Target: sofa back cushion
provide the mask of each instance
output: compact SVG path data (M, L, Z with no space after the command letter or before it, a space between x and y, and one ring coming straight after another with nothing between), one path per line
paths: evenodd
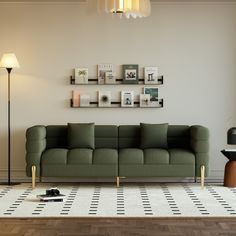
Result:
M171 148L183 148L190 149L190 128L189 126L181 125L169 125L168 130L167 136L168 140L168 147Z
M87 148L94 149L95 147L95 141L94 123L68 123L67 131L68 135L67 138L68 143L68 147L69 149L80 148Z
M189 149L190 147L190 128L189 126L179 125L169 125L168 127L167 136L168 148L185 148ZM125 148L140 148L140 143L141 145L140 139L141 135L140 132L141 130L139 125L122 125L118 127L119 131L119 147L120 149Z
M98 125L96 126L95 127L95 147L98 148L106 148L117 149L118 147L118 127L114 125Z
M141 137L140 144L140 148L144 149L151 148L159 148L166 149L168 148L167 137L168 125L167 123L163 124L150 124L140 123L140 131Z
M119 137L119 148L139 148L140 146L140 126L138 125L122 125L118 127Z
M46 135L47 145L46 149L55 148L67 148L67 126L65 125L51 125L46 127Z
M95 125L95 148L108 148L117 149L118 147L118 127L114 125ZM47 132L46 136L47 142L47 149L54 148L68 148L68 143L67 139L68 133L67 125L51 125L46 127Z

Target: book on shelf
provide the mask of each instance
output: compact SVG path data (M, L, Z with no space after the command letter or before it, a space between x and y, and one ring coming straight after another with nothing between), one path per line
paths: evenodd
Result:
M108 72L115 73L114 69L114 65L110 63L100 63L102 64L98 64L98 84L105 84L106 76L106 72Z
M159 101L158 97L159 93L158 91L159 91L157 87L144 87L144 94L148 94L150 95L150 99L149 106L158 107L159 105Z
M106 72L105 73L105 84L116 84L116 79L115 72L114 71L110 72L112 71L108 71Z
M88 68L75 68L75 84L88 84Z
M73 100L72 105L74 107L79 107L80 105L80 95L79 91L75 90L73 90L72 93L72 102Z
M125 64L122 66L123 72L123 83L128 84L138 84L139 80L139 65L137 64Z
M111 105L111 91L98 91L98 103L99 107L110 107Z
M121 91L121 107L133 107L134 105L134 92L132 91Z
M80 107L89 107L90 105L90 95L88 94L81 94L80 97Z
M156 67L145 67L144 70L144 80L145 84L158 84L158 68Z

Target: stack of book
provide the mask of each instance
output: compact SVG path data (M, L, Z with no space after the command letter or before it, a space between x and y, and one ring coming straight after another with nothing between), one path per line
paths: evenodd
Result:
M62 202L65 198L66 196L60 193L59 190L55 189L48 189L50 190L46 190L46 194L38 195L37 194L37 198L41 201L46 202Z

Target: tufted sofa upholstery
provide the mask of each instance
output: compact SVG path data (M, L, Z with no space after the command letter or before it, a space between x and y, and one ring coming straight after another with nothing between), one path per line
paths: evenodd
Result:
M67 125L53 125L49 126L35 126L28 129L26 133L26 170L27 176L32 176L32 166L36 166L36 175L41 177L141 177L200 177L201 173L201 167L205 166L205 175L208 176L209 172L209 133L208 129L202 126L169 125L167 135L168 145L168 149L154 148L140 149L140 125L123 125L119 126L111 125L95 125L95 149L85 148L80 148L68 149L67 138Z

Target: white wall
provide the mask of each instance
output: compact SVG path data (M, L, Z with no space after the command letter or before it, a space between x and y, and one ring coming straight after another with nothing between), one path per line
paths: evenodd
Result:
M211 159L211 178L222 178L224 166L226 159L221 155L220 150L226 147L226 132L229 127L236 125L235 99L236 77L236 3L152 3L152 17L140 20L130 20L113 18L109 16L100 16L87 11L86 3L0 3L0 54L7 52L15 52L21 65L21 69L15 69L12 74L12 153L14 177L24 177L25 159L25 130L29 127L36 124L65 124L69 122L88 122L93 121L98 124L139 124L139 122L150 122L154 123L165 122L172 124L199 124L209 127L211 135L210 141L211 145L210 153ZM164 85L160 86L160 96L164 98L164 108L160 109L70 109L69 104L72 89L80 88L69 84L69 77L72 73L73 67L88 66L91 77L96 76L96 64L104 62L110 62L117 65L117 74L120 75L120 65L127 63L137 63L141 67L153 65L158 67L165 78ZM7 73L3 68L0 72L0 168L2 177L7 166ZM80 87L84 90L90 90L91 94L100 89L111 89L117 97L117 91L128 89L125 85L113 87L89 86ZM138 86L127 87L140 93L142 87Z

